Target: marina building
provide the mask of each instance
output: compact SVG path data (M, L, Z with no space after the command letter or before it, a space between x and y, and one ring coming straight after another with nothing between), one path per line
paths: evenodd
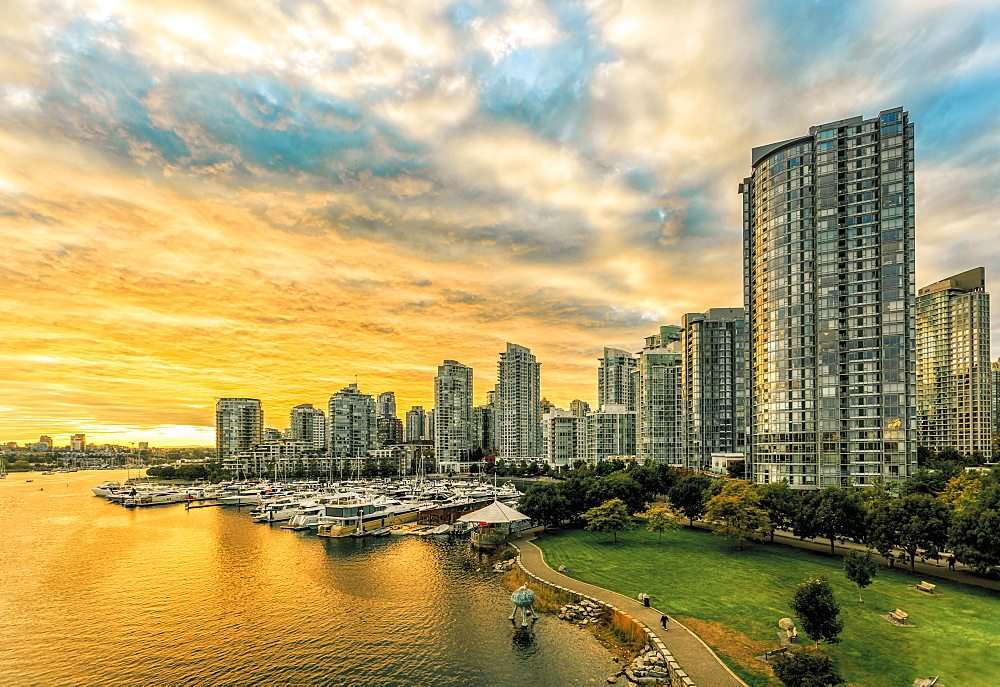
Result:
M263 411L260 399L244 398L219 398L216 404L216 450L217 458L222 461L261 442L263 435Z
M473 445L472 405L473 393L473 369L454 360L446 360L438 367L434 382L434 398L435 402L434 417L435 428L434 435L435 456L438 472L468 472L472 461Z
M745 438L745 402L744 371L745 312L743 308L713 308L704 313L687 313L682 318L683 379L682 384L684 423L683 435L686 466L696 470L707 470L712 466L712 453L736 454L744 452Z
M369 450L376 448L376 436L375 405L373 397L359 392L357 384L352 383L332 396L329 401L328 416L328 432L330 456L336 459L354 459L354 463L364 458Z
M314 407L309 402L292 407L290 414L290 439L304 442L317 451L325 451L327 447L327 422L326 417L322 410Z
M540 365L527 347L507 343L505 352L501 353L498 363L498 379L496 389L496 416L498 440L498 456L502 458L539 458L542 454L539 407L540 393Z
M860 116L810 127L808 134L752 149L752 174L741 183L744 225L744 299L747 333L747 456L753 480L759 483L787 480L796 489L905 480L916 468L916 376L915 339L913 126L903 108L894 108L867 120Z
M644 348L638 355L637 378L637 456L640 461L652 460L680 467L685 465L684 457L682 387L682 359L680 341L680 327L675 325L660 326L658 333L645 338Z
M990 353L990 298L985 288L985 268L978 267L920 288L916 306L918 443L937 452L951 447L963 454L977 453L990 457L993 431Z

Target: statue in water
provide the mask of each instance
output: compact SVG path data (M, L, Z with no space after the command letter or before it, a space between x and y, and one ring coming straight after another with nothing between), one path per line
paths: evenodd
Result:
M528 588L526 583L512 593L511 598L514 608L509 619L513 622L518 609L521 611L521 627L528 627L528 622L527 618L530 616L533 622L537 619L537 615L534 611L532 606L536 598L534 592Z

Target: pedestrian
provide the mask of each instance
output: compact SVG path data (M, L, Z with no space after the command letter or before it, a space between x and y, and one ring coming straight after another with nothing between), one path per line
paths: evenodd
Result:
M661 616L661 620L660 618L661 625L663 629L667 629L668 618L665 614Z
M955 560L954 555L949 555L948 560L948 566L949 570L955 570Z

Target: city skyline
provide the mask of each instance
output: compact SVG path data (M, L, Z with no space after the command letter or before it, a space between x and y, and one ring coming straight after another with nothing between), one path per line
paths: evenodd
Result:
M433 407L435 369L448 358L473 368L475 406L494 388L497 356L509 341L530 349L542 364L540 394L564 409L574 398L595 402L597 361L605 347L638 352L645 338L689 313L742 306L742 205L735 186L746 176L752 148L797 135L811 125L903 107L916 127L916 284L928 284L983 265L989 291L1000 264L1000 9L989 3L708 2L684 8L649 2L258 3L248 8L201 2L134 3L91 0L49 7L15 0L5 18L0 74L0 227L7 258L0 270L4 344L0 352L0 439L22 442L82 432L102 444L213 445L216 397L261 398L266 425L302 402L318 406L355 380L365 394L395 391L399 417L412 406ZM991 360L1000 353L999 317L993 317Z

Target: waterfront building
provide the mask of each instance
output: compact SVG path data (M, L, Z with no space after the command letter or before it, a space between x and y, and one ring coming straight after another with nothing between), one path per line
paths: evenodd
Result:
M586 418L576 415L571 411L551 407L542 417L542 431L546 461L552 466L566 466L571 468L579 461L587 461L587 447Z
M897 484L911 475L916 466L913 125L900 107L867 119L856 117L812 127L806 135L752 149L752 175L741 183L744 223L744 286L747 334L747 459L756 483L786 480L797 490L852 484L867 485L881 479Z
M684 453L687 467L698 470L711 468L712 453L736 454L745 452L745 393L744 382L745 360L745 312L743 308L713 308L704 313L687 313L682 318L682 347L683 353L682 380L684 431Z
M86 438L85 434L75 434L71 436L70 450L75 451L81 452L86 450Z
M660 326L658 333L645 338L644 349L638 354L637 439L636 453L640 461L652 460L680 467L685 466L684 453L683 426L682 382L681 327L674 325Z
M585 417L591 411L591 407L588 402L578 399L573 399L570 404L570 412L579 417Z
M605 347L603 351L603 356L599 358L598 379L598 408L608 405L623 405L634 411L636 406L636 390L637 376L632 373L637 369L638 363L635 355L625 350Z
M593 465L600 461L616 457L634 460L636 453L636 412L626 405L613 404L603 406L600 410L589 414L586 419L587 461Z
M283 433L279 430L275 428L265 428L264 433L263 431L262 441L276 441L284 438Z
M434 417L434 446L437 472L468 472L472 463L473 441L472 409L473 389L473 369L454 360L446 360L438 367L434 382L434 398L435 402Z
M422 406L413 406L405 415L405 442L412 442L420 441L425 439L426 414Z
M539 409L540 365L527 347L507 343L506 351L500 354L496 392L496 413L498 440L498 456L502 458L539 458L542 453Z
M310 477L331 476L331 462L328 456L317 451L311 442L292 439L279 438L255 443L252 447L239 450L222 461L223 468L234 474L285 479L297 477Z
M263 412L260 399L244 398L219 398L216 404L216 452L218 460L223 461L232 456L239 451L247 449L261 442L263 434Z
M433 442L435 437L435 430L436 426L435 421L435 410L433 409L428 411L425 418L425 424L423 438L428 441Z
M992 396L990 358L990 298L985 288L985 268L978 267L939 281L920 289L917 300L916 316L918 444L935 451L952 448L963 454L979 453L987 457L991 456L992 433Z
M302 441L319 451L324 451L327 447L327 420L323 410L314 407L311 403L305 403L292 407L290 414L289 439Z
M496 449L495 408L490 404L476 406L473 410L474 442L474 449L479 449L485 456L490 454Z
M51 450L53 447L53 441L51 437L46 435L41 435L37 444L46 446L46 448L42 450Z
M356 383L352 383L332 396L329 401L328 414L328 432L330 457L341 460L352 459L352 464L356 466L359 461L364 458L369 450L376 448L375 402L372 396L360 392Z

